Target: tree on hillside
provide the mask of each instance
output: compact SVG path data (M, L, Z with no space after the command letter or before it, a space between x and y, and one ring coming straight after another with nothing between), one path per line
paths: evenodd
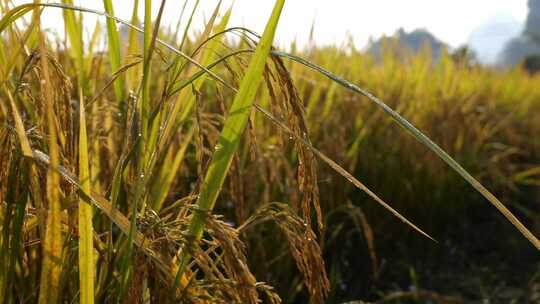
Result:
M525 59L532 56L536 56L540 54L540 0L529 0L528 3L529 10L525 25L525 29L521 35L509 41L509 42L505 47L500 57L500 61L503 66L515 66L524 63ZM528 62L534 61L532 59L527 61Z

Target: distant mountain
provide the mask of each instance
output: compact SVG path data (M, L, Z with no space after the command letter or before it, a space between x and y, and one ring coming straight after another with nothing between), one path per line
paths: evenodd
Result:
M525 29L525 33L530 35L534 35L538 36L538 35L540 31L540 0L529 0L528 3L529 10L526 22Z
M499 64L503 66L515 66L523 62L523 60L527 57L540 54L540 44L535 40L530 37L525 35L521 35L511 40L505 47L498 59Z
M475 29L469 37L467 44L474 52L479 61L484 64L493 64L497 63L499 55L503 50L506 44L513 38L519 35L523 30L523 25L518 21L509 15L504 14L502 15L497 15L489 19L487 22Z
M523 62L528 57L534 55L540 55L540 0L529 0L528 3L529 11L525 25L525 27L521 35L517 36L508 42L501 53L498 59L499 63L504 66L514 66Z
M424 29L417 29L408 33L404 31L401 27L392 37L388 37L384 36L375 41L370 41L367 47L367 52L371 54L376 58L380 58L382 55L383 46L386 40L387 45L391 44L392 39L396 39L398 49L407 49L417 54L424 46L429 45L431 49L433 57L436 61L440 56L443 49L448 47L447 45L441 41L428 31Z

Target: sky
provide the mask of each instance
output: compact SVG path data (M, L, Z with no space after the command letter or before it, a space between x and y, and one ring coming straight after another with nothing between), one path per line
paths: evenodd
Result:
M497 16L505 16L504 20L512 20L523 23L527 13L527 0L521 0L393 0L287 0L282 15L276 38L276 45L284 47L294 40L303 45L307 44L311 27L315 24L315 41L320 45L345 43L351 36L359 48L366 45L370 37L379 37L384 34L391 35L401 26L408 31L423 27L454 48L467 42L472 32L478 27ZM261 33L274 4L274 0L235 0L230 26L245 26ZM164 11L163 24L176 24L184 1L168 0ZM194 20L194 25L200 29L217 4L218 0L200 0L200 9ZM43 19L46 26L58 29L61 35L62 22L60 9L50 8L45 11ZM129 20L131 14L133 1L125 0L113 0L116 16ZM102 0L74 0L75 4L93 9L103 10ZM96 18L89 16L85 18L85 24L93 28ZM153 11L156 16L161 1L155 0L153 4ZM229 7L233 0L223 0L223 7ZM142 16L144 1L139 1ZM196 1L189 0L188 8ZM30 2L17 0L16 3Z

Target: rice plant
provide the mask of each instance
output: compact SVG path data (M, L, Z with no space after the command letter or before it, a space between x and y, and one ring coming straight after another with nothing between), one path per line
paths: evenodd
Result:
M412 231L436 247L436 237L407 217L426 206L405 204L417 197L428 199L438 191L451 198L458 184L467 182L486 199L538 250L540 241L482 182L494 186L499 194L523 184L538 184L538 166L516 167L511 160L529 150L528 158L534 163L540 141L520 138L540 131L539 106L538 77L530 77L520 70L501 72L469 65L446 54L435 64L424 56L401 57L388 51L382 64L355 49L324 48L292 54L271 47L285 1L277 0L261 36L248 29L227 26L235 7L223 7L220 0L198 36L188 36L198 0L184 28L167 29L160 24L165 2L144 0L144 16L137 16L139 1L134 1L131 21L115 18L112 0L103 0L105 12L75 6L68 0L57 3L0 4L0 142L0 302L83 303L105 302L268 303L303 301L326 303L336 287L331 266L323 258L343 226L332 221L343 212L365 239L373 273L376 277L379 265L370 218L354 201L357 189ZM62 10L66 31L66 40L49 35L40 27L40 18L50 10ZM401 201L388 201L371 187L384 191L408 183L404 175L417 176L415 187L427 182L434 192L418 194L413 190L400 190ZM98 15L107 28L104 34L99 24L93 29L83 29L83 17L88 14ZM389 180L361 182L369 172L384 172ZM495 137L509 144L491 148ZM151 15L152 5L160 7L156 19ZM332 176L329 186L321 181L320 176ZM120 26L128 31L127 39L118 34ZM452 180L452 169L463 178ZM421 155L423 161L418 163L412 155ZM409 141L408 132L419 142Z

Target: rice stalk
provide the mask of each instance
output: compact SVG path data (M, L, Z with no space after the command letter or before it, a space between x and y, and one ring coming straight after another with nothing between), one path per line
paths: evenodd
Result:
M94 278L95 274L94 267L93 224L92 225L93 207L84 200L80 198L79 203L79 270L80 290L80 303L90 304L94 303ZM80 92L79 115L80 115L79 130L79 178L82 191L90 193L90 179L88 151L85 110L84 102L82 92Z
M107 22L108 45L109 51L109 58L112 72L115 72L119 70L121 66L121 55L120 45L117 26L115 22L107 17L106 23ZM120 108L123 109L125 101L124 84L124 78L121 74L114 83L114 90L117 100L120 104ZM111 15L114 15L113 5L111 0L103 0L104 7L106 12Z
M181 126L187 117L191 112L192 107L195 102L196 97L193 91L199 91L204 83L205 79L201 77L195 80L187 82L186 85L191 84L193 89L194 90L185 90L181 91L171 109L167 119L165 119L163 129L161 133L160 144L161 148L163 148L163 144L170 138L173 128L178 122ZM213 48L219 44L219 40L212 41L207 50L204 50L202 54L195 55L195 60L202 56L202 60L201 65L208 63L215 57ZM218 14L221 3L221 0L215 8L211 18L210 18L201 37L202 42L203 41L208 38L214 26L214 22ZM229 19L232 6L222 19L216 30L217 31L226 27ZM180 111L182 106L184 107L181 113ZM188 73L192 70L190 69L185 73ZM174 90L174 88L170 88L169 90Z
M60 293L60 278L62 271L63 258L62 256L63 238L61 228L60 184L60 178L58 173L53 168L58 166L60 163L58 140L55 120L54 105L48 59L45 53L44 37L42 36L40 40L41 63L42 75L44 81L41 85L44 95L44 99L46 106L47 127L49 139L48 144L50 159L50 165L47 171L47 179L46 190L48 206L45 206L46 219L45 234L42 247L43 255L38 303L54 303L58 302Z
M83 88L86 84L86 74L84 60L84 48L82 32L82 13L78 19L74 11L70 10L63 10L65 29L68 36L71 44L70 51L73 58L75 58L75 63L79 79L78 80ZM62 3L69 5L73 5L73 0L62 0Z
M194 16L199 4L200 0L196 0L189 18L187 23L185 27L184 26L184 30L181 41L179 45L178 49L182 50L184 45L188 38L188 32L191 27L191 24ZM189 0L186 0L186 4L188 1Z
M130 27L129 29L128 38L127 55L134 55L137 53L138 47L137 33L134 29ZM134 69L127 72L126 76L127 82L128 87L130 91L134 91L137 87L139 71ZM132 14L131 18L130 23L134 25L138 25L139 23L138 18L138 14L139 0L134 0ZM106 19L111 19L110 17Z
M199 197L196 204L200 212L195 213L191 222L189 230L189 234L193 236L195 243L201 239L204 228L204 213L212 211L235 152L236 152L241 136L246 126L256 92L260 83L275 32L284 3L284 0L277 0L264 32L250 64L243 79L239 90L234 99L227 118L205 177L200 190ZM190 258L188 252L183 252L179 262L178 271L176 275L176 283L182 277Z

